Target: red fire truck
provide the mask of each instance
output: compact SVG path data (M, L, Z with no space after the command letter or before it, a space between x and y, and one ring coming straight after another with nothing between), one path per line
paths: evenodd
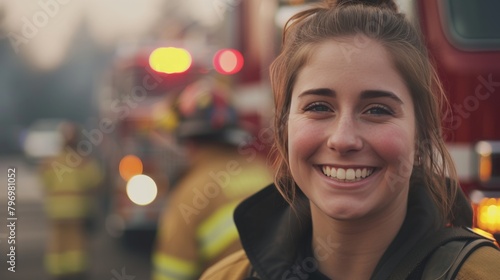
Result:
M456 164L461 186L472 202L475 213L475 226L493 234L498 238L500 231L500 124L500 49L500 23L497 16L500 6L500 1L464 1L444 0L434 1L414 1L408 2L414 20L416 20L421 28L443 84L451 106L445 113L442 121L445 128L445 135L449 149Z
M106 228L110 234L122 238L128 246L149 248L154 238L160 213L168 201L169 191L180 177L187 163L184 155L173 134L176 124L176 117L172 110L177 95L189 85L204 76L215 73L228 83L233 82L231 77L242 69L244 60L242 55L238 50L218 45L211 46L207 45L187 46L181 41L159 41L152 44L129 47L118 51L111 68L108 83L108 99L101 102L102 118L108 120L114 128L113 132L106 134L106 142L103 146L109 175L109 209L106 221Z

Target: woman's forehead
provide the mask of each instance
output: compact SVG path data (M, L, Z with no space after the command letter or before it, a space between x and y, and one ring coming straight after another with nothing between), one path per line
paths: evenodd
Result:
M310 56L298 72L293 88L293 92L297 91L301 91L316 87L337 88L347 87L352 88L358 86L359 88L368 87L386 87L386 90L397 91L407 91L406 84L397 68L394 65L392 58L384 47L378 42L367 37L363 38L350 37L339 40L326 40L318 44L310 50L311 52Z

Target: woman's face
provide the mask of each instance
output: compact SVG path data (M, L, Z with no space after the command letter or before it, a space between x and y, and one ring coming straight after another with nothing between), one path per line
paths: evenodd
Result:
M312 211L326 214L330 218L345 220L361 219L376 215L385 215L397 210L406 210L409 181L413 166L416 138L415 117L412 99L408 89L386 50L381 44L366 37L358 36L336 40L328 40L316 45L310 58L300 71L293 89L288 126L288 139L289 158L291 173L295 181L311 202Z

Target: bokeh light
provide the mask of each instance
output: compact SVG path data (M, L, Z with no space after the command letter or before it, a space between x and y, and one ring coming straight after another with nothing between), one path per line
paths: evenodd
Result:
M142 174L143 170L143 165L141 159L134 155L128 155L124 157L120 160L119 167L119 172L121 177L126 181L127 181L132 177L139 174Z
M152 69L158 72L163 73L169 74L180 73L187 71L191 66L192 60L190 53L186 50L181 48L167 47L165 48L158 48L153 51L150 55L149 60L149 64Z
M146 175L137 175L132 177L128 182L126 187L126 191L128 196L131 201L138 205L147 205L151 203L156 198L158 191L156 184L152 178Z
M239 51L232 49L222 49L217 52L214 57L213 61L213 65L216 71L222 74L229 75L238 73L242 68L244 64L244 59L242 55Z

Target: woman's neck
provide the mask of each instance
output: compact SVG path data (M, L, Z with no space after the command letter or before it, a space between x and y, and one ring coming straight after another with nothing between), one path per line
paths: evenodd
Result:
M313 205L311 205L311 209L313 224L312 250L319 265L319 270L331 279L369 279L381 257L397 234L404 220L406 213L406 202L398 205L402 209L392 209L374 217L352 221L334 220L328 217Z

